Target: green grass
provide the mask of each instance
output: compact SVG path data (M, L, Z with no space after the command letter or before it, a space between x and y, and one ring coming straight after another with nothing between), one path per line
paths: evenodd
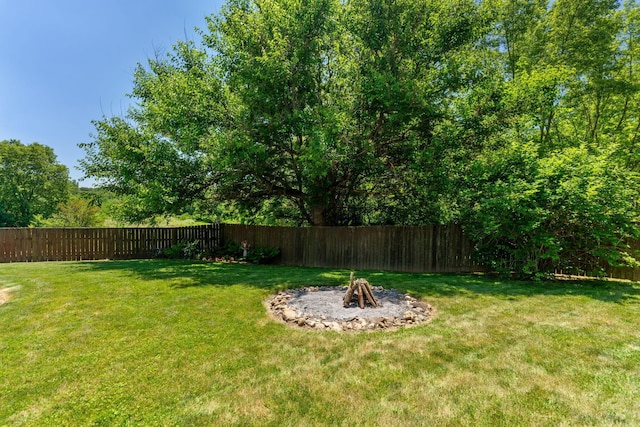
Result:
M597 282L522 283L477 276L425 275L358 271L373 284L417 294L437 308L436 318L425 326L397 331L349 334L295 330L269 319L262 302L276 290L307 285L336 285L348 282L348 271L154 260L148 261L13 264L0 265L0 288L10 288L11 300L0 307L0 425L65 426L346 425L505 425L595 425L640 425L640 284Z

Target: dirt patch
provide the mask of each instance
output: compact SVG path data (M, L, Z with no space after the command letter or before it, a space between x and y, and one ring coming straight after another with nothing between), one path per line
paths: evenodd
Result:
M322 330L332 330L338 332L351 332L371 330L391 330L403 327L413 327L429 321L435 314L435 310L430 304L420 301L413 297L394 290L386 290L381 287L373 287L374 295L380 305L376 307L367 306L363 310L356 305L343 306L343 298L348 287L306 287L300 289L284 291L268 299L265 304L268 310L273 317L286 323L291 326L300 328Z
M9 301L11 298L11 289L9 288L0 288L0 305L2 305Z

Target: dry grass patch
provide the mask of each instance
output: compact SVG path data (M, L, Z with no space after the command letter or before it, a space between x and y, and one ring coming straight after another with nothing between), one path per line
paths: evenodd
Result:
M2 305L6 303L11 299L13 290L12 288L6 287L4 288L0 287L0 305Z

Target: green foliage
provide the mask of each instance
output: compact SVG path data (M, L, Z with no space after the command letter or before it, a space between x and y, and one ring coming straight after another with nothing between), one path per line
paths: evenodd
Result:
M201 247L199 241L196 240L191 242L187 241L181 241L169 247L162 250L161 257L173 259L200 259L207 254L205 252Z
M246 258L247 261L254 264L269 264L275 261L280 254L280 249L276 247L256 247L248 250Z
M231 241L227 241L223 246L215 249L211 259L219 258L228 261L243 261L255 264L268 264L273 262L280 254L280 249L275 247L250 247L245 257L241 245ZM208 259L210 254L206 253L201 247L198 241L182 241L162 250L160 256L161 258L178 259Z
M215 253L215 258L221 258L225 260L244 261L254 264L269 264L275 261L280 254L280 249L276 247L248 247L246 256L244 256L242 245L229 240L225 242L222 247L216 248Z
M73 195L64 203L59 204L57 212L53 214L50 218L41 221L41 225L48 227L96 227L101 225L103 220L100 216L100 207L93 204L92 201L78 195Z
M477 243L478 256L490 269L536 277L549 275L555 271L597 274L603 265L637 265L638 254L631 254L625 241L638 236L639 205L637 152L640 148L637 136L640 107L638 95L638 57L634 39L638 25L638 5L630 1L621 8L614 2L606 0L538 2L498 1L487 3L496 14L487 39L490 48L479 55L503 62L507 72L500 80L489 79L497 89L492 91L498 110L491 133L478 133L479 126L467 119L482 148L465 159L457 182L461 190L462 220L467 234ZM473 117L474 108L487 107L469 102L483 92L471 89L465 109L458 109L463 117Z
M475 163L469 178L474 183L470 192L465 227L468 236L476 242L478 258L493 270L530 276L545 276L557 271L598 274L604 261L612 266L637 264L629 250L626 240L640 236L640 228L629 220L637 208L634 203L638 198L638 176L612 163L609 156L592 154L586 148L570 148L554 153L547 157L539 157L533 145L510 147L487 154Z
M67 168L57 162L55 154L51 148L37 143L25 145L16 140L0 141L0 227L25 227L31 225L37 217L47 218L55 212L59 204L64 202L68 199L70 182Z
M249 223L330 225L463 223L478 246L480 259L493 269L537 276L555 270L596 271L601 264L634 264L623 241L636 235L640 213L636 182L640 165L640 6L632 0L620 5L614 0L490 0L486 1L340 0L229 0L217 16L210 16L200 44L180 41L166 57L157 57L136 68L132 95L137 105L124 117L100 119L82 165L86 172L120 196L119 212L130 221L186 212Z
M280 0L267 2L229 1L218 16L209 18L209 33L203 33L203 47L190 42L178 43L171 55L150 60L147 67L139 66L135 74L133 96L139 105L125 118L107 118L95 122L97 132L92 142L83 145L88 152L83 164L86 173L129 199L124 204L129 218L138 220L159 213L176 213L199 200L206 200L201 206L215 206L222 201L235 203L241 210L258 211L267 208L281 219L300 224L360 224L398 204L394 197L408 194L406 181L419 182L421 164L414 162L416 151L431 143L433 129L446 114L446 98L465 85L455 67L474 38L477 22L474 2L400 1L390 4L376 0L343 3L337 0L291 1Z
M160 256L172 259L180 259L184 258L184 254L183 250L187 242L179 242L169 247L165 248L160 251Z
M191 242L185 242L183 250L184 258L189 259L199 259L203 257L203 252L198 241L193 241Z
M215 249L215 254L217 257L221 257L229 261L232 257L234 260L241 257L243 252L240 244L234 242L230 240L226 240L222 246Z

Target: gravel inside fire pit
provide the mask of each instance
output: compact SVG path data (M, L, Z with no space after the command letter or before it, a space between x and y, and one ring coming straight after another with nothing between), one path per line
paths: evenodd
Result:
M375 308L367 305L363 310L354 304L348 307L343 307L343 298L348 287L306 287L299 289L283 291L267 300L266 305L273 316L292 326L324 330L343 331L357 331L416 326L429 320L434 316L434 310L432 306L413 297L394 290L386 290L381 287L372 287L375 297L380 305Z

